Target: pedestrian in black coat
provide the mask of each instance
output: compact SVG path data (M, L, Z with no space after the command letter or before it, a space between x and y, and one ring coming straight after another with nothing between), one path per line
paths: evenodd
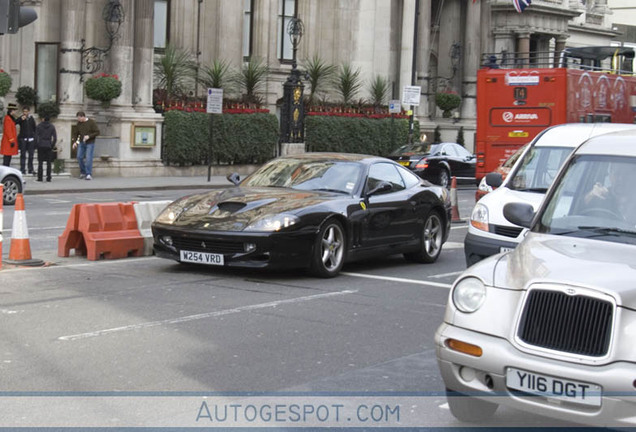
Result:
M37 125L35 133L35 141L37 146L38 156L38 160L37 181L43 181L43 165L45 161L47 165L46 172L46 181L51 182L51 167L53 156L53 149L57 141L56 127L50 122L50 117L45 116L42 122Z
M33 117L30 113L30 107L23 107L22 115L16 119L15 123L21 127L18 135L18 139L20 151L20 168L23 174L26 174L28 168L28 174L34 174L34 167L33 163L35 151L35 135L36 123Z

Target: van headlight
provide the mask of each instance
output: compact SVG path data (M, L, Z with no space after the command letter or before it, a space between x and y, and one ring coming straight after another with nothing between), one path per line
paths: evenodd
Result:
M452 301L456 308L465 313L471 313L477 311L484 303L486 296L486 288L484 284L480 279L473 277L468 277L461 280L454 286L452 294Z
M471 214L470 221L471 226L477 229L488 232L489 231L488 218L488 210L486 206L480 203L476 203Z

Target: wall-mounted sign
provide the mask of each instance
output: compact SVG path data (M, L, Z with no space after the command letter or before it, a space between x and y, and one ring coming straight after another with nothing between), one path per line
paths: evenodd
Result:
M154 147L156 144L156 130L155 126L149 125L139 125L133 124L132 128L131 147Z

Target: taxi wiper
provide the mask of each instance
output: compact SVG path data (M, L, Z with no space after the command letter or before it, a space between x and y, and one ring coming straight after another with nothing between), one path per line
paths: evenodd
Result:
M587 226L580 226L576 228L580 229L578 230L590 231L597 234L602 235L620 235L624 234L636 236L636 230L628 230L616 227L609 227Z

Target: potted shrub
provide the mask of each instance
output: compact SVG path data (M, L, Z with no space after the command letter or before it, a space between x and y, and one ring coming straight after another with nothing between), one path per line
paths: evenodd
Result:
M436 93L435 100L436 104L443 112L443 118L450 118L452 115L452 110L458 108L461 103L461 98L456 92L450 91L446 91L442 92Z
M37 104L38 97L36 91L32 87L28 86L22 86L17 89L16 95L16 99L19 104L24 107L27 106L31 107Z
M117 75L111 75L103 73L102 74L96 75L86 80L85 87L86 94L88 98L100 101L103 108L109 108L111 100L116 98L121 94L122 84Z
M60 113L59 106L54 102L48 101L50 102L43 102L37 106L36 112L40 118L48 117L53 118L57 117Z
M10 75L2 69L0 69L0 97L2 97L6 95L9 91L11 87L12 81L12 79Z

